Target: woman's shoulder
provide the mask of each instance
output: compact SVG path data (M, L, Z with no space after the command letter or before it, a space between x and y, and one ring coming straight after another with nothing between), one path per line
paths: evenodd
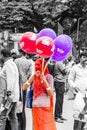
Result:
M47 74L45 75L46 79L52 80L53 78L54 77L50 74Z

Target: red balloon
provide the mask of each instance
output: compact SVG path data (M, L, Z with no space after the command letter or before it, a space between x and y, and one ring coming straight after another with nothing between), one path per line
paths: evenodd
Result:
M37 35L35 33L31 32L27 32L23 34L19 42L19 44L22 50L26 52L27 53L35 53L36 49L36 43Z
M45 36L38 38L36 41L36 53L41 57L46 58L50 57L53 53L55 48L54 40L47 36Z

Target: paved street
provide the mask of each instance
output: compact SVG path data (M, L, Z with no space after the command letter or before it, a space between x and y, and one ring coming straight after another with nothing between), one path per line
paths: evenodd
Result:
M73 115L72 117L73 113L73 100L67 100L67 95L65 95L64 102L64 108L63 113L63 117L67 119L68 120L63 122L65 123L56 123L57 127L57 130L73 130ZM26 130L32 130L32 119L31 110L30 109L26 109L27 125L27 126Z

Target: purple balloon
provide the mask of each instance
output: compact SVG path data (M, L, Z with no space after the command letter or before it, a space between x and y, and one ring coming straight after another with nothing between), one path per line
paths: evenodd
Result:
M46 29L43 29L39 32L37 36L39 37L46 36L47 36L53 39L53 40L56 39L56 34L53 30L49 28L44 28Z
M57 55L53 55L51 58L52 60L56 62L60 62L66 59L67 57L67 55L63 56Z
M52 54L56 56L57 55L62 56L66 56L69 52L70 54L71 49L72 51L72 46L73 44L72 39L67 35L64 34L60 35L56 38L54 42L55 42L55 47L54 54Z

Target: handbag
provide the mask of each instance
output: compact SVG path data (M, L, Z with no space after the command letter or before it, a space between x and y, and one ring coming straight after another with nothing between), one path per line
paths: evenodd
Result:
M81 92L78 92L76 95L73 105L74 111L75 111L79 114L83 109L85 105L84 99Z
M31 109L32 107L33 95L33 91L32 84L28 90L27 88L26 97L26 107Z
M33 105L32 103L33 107L50 107L50 96L49 96L46 94L42 94L37 97L33 99Z
M17 113L22 113L23 109L23 102L22 101L18 101L17 104Z

